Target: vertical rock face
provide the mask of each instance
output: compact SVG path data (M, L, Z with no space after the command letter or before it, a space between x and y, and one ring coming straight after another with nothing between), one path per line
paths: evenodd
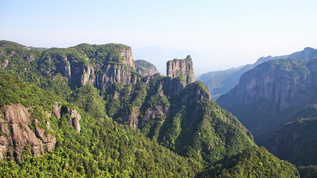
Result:
M228 93L221 96L217 101L220 106L233 113L254 135L256 141L260 144L265 144L266 141L271 134L281 127L288 115L310 104L316 104L317 102L316 96L317 82L317 60L308 61L289 59L285 59L283 60L274 60L266 62L249 71L242 75L238 85Z
M182 79L187 83L190 83L195 82L193 65L191 56L188 55L185 59L176 59L167 62L167 76L171 77L172 78L180 77Z
M315 62L306 63L305 61L297 60L274 60L260 65L246 73L241 77L238 85L227 94L220 97L217 101L220 105L230 110L237 105L252 105L258 102L270 102L269 106L258 105L260 106L256 109L261 112L278 113L290 107L295 108L299 108L314 102L310 96L308 96L309 88L314 89L316 88L314 73L313 71L316 66Z
M107 87L115 82L118 82L124 84L135 83L138 79L134 70L135 66L134 61L132 57L132 49L129 47L115 47L116 52L108 52L120 55L120 59L108 56L106 55L104 59L100 59L92 64L87 61L91 60L87 58L79 62L77 58L72 56L62 57L58 57L57 60L61 62L56 64L56 72L60 72L65 78L79 85L79 86L83 86L89 83L99 89L106 89ZM95 56L90 56L87 54L89 58L95 58ZM48 69L40 69L40 71L45 71Z
M76 132L80 132L80 128L81 130L79 122L81 120L81 116L76 109L68 109L68 114L69 114L71 115L67 118L68 120L69 126L73 127L78 131Z
M174 96L180 95L181 92L185 89L186 85L187 84L183 81L178 80L169 78L166 78L164 82L163 87L162 86L164 93L165 93L171 96L176 95Z
M0 143L0 158L3 158L3 154L8 153L9 156L14 156L18 162L20 161L22 153L27 145L30 146L33 155L38 156L43 152L50 152L55 144L56 140L55 136L49 133L46 136L44 133L45 129L39 127L38 124L39 122L36 118L33 123L30 119L30 114L29 109L19 104L12 104L14 105L5 106L0 113L0 126L1 130ZM34 129L30 129L29 125L33 125ZM48 129L52 130L51 129L47 121Z
M123 58L124 60L123 59L122 63L134 68L135 66L134 59L133 61L132 54L132 49L130 48L126 49L122 48L120 54Z

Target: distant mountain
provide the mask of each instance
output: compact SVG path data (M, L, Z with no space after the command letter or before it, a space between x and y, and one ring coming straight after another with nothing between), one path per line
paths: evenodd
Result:
M241 71L241 67L239 68L234 68L226 70L221 71L209 72L200 76L199 76L197 80L201 81L203 83L207 86L211 93L211 98L212 100L216 100L221 94L225 93L231 89L236 85L235 81L239 80L236 78L240 76L238 75L234 75L237 73L235 72Z
M150 75L156 75L154 74L158 73L158 71L156 67L154 65L147 61L143 60L135 60L135 68L137 72L143 76Z
M219 96L228 92L237 85L242 74L252 69L262 63L270 60L279 59L288 59L286 58L294 59L309 60L315 58L317 58L317 49L316 49L308 47L302 51L296 52L289 55L278 56L272 57L273 56L262 57L257 60L255 64L249 64L242 67L220 71L211 72L204 74L197 78L197 80L202 82L208 87L211 92L212 99L216 100Z
M317 104L317 94L316 96L317 85L316 81L317 75L317 60L308 61L291 59L284 59L280 60L271 60L261 64L241 76L239 83L236 87L226 94L219 97L217 101L221 107L225 108L239 118L239 119L254 135L256 143L264 144L269 137L276 130L281 127L283 123L290 121L291 120L284 120L292 113L310 104Z

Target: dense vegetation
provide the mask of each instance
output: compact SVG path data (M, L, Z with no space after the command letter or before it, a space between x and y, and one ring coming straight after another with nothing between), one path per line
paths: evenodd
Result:
M28 177L31 176L37 177L42 176L57 176L64 177L69 176L73 177L82 176L93 177L97 176L144 177L192 177L203 167L195 161L181 157L167 149L150 140L141 134L138 130L132 129L128 126L120 125L115 122L105 121L102 119L95 119L84 112L79 111L83 118L80 123L82 128L80 133L69 127L65 117L58 120L54 115L49 118L51 125L56 135L57 141L53 152L47 154L39 157L32 157L26 149L19 164L15 163L13 160L0 162L0 175L5 177L10 176ZM27 83L18 78L0 74L0 85L1 93L0 102L1 106L9 104L20 103L26 106L40 107L49 112L51 108L49 106L56 101L62 102L66 107L75 107L51 93L40 89L29 83ZM6 159L10 160L10 156Z
M309 166L301 166L296 169L298 169L300 174L302 178L313 178L317 177L317 167L316 165L313 165Z
M299 166L317 165L317 159L316 161L317 153L316 149L317 143L317 133L316 129L317 125L317 116L316 118L317 109L316 105L310 105L305 107L299 111L294 113L290 118L294 119L297 118L295 121L289 122L284 124L282 128L277 131L271 138L268 146L269 150L275 154L282 159L288 160L293 163Z
M92 66L97 73L103 74L108 65L122 65L130 77L140 77L133 68L121 63L120 47L128 50L127 46L114 44L102 45L95 45L83 44L70 48L62 49L54 48L48 49L30 50L23 46L13 43L1 41L0 45L1 85L0 106L16 103L39 108L39 114L43 110L51 112L51 105L57 101L67 108L74 108L78 110L82 117L80 121L81 129L80 133L68 125L66 116L62 115L61 119L52 116L49 120L56 136L56 144L53 151L39 157L34 157L28 154L27 147L21 162L7 161L0 162L1 166L0 174L6 176L68 176L72 177L83 176L94 177L98 176L137 177L192 177L196 175L207 176L211 175L218 176L228 174L237 175L231 170L237 166L242 169L238 174L245 175L265 175L267 169L276 170L266 174L271 176L287 173L294 175L298 174L292 165L276 159L261 160L274 156L265 151L261 154L252 154L253 156L238 156L248 153L261 152L254 143L250 134L235 117L210 100L208 90L200 81L184 86L182 81L177 78L173 79L159 75L149 76L131 83L125 84L113 81L105 90L89 83L82 85L75 83L81 80L76 74L77 68L82 70L88 66ZM241 157L253 167L262 163L265 168L253 172L238 161ZM71 61L73 66L71 72L73 76L68 76L66 71ZM5 60L9 61L7 66L3 67ZM79 76L85 72L77 72ZM10 76L20 76L22 79ZM179 90L182 86L186 88Z
M294 167L288 162L284 161L280 161L278 158L271 154L264 148L252 147L254 148L249 148L236 155L226 157L225 159L211 167L204 172L205 174L210 175L217 177L252 177L256 174L256 177L299 177L299 174L295 167ZM226 167L225 169L221 169L221 167Z

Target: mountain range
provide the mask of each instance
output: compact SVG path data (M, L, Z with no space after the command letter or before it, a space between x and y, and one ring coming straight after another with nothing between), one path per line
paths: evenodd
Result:
M312 59L317 58L317 50L313 48L307 46L304 50L292 53L293 54L271 57L273 56L262 57L257 60L254 64L248 64L244 66L221 71L216 71L210 72L203 74L196 79L202 82L207 86L211 93L211 96L213 100L217 100L219 96L220 96L228 92L235 87L238 83L241 76L246 72L254 68L260 64L264 62L265 62L276 59L295 59L308 60Z
M239 120L244 125L252 132L256 143L264 146L279 158L287 160L299 166L311 166L309 167L301 167L299 172L310 170L311 177L316 176L316 156L315 143L317 136L315 130L317 96L316 93L317 88L316 81L316 67L317 61L313 55L306 55L313 58L293 59L276 59L265 62L248 71L242 75L237 86L217 99L217 103L222 107L233 113Z
M216 177L233 176L298 177L299 173L295 166L286 161L280 160L262 147L258 147L254 142L252 134L230 113L211 100L209 89L194 78L193 60L189 55L183 59L173 59L167 63L167 77L157 74L143 76L135 70L135 62L132 57L132 49L128 46L120 44L91 45L83 44L68 48L32 49L17 43L6 41L0 41L0 105L1 109L0 138L2 158L0 172L2 176L59 176L116 177Z

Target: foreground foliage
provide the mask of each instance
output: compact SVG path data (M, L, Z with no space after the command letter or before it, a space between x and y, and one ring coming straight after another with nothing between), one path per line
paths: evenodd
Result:
M23 155L20 163L16 163L9 157L7 157L8 161L0 161L0 175L5 177L10 176L28 177L31 176L37 177L44 176L59 176L64 177L68 176L75 177L79 176L90 177L102 176L143 177L193 177L202 166L196 161L181 157L169 150L148 139L138 130L131 129L129 126L120 125L114 122L95 119L81 111L82 119L80 122L82 130L78 134L76 130L68 126L67 120L64 116L58 120L55 116L51 116L50 121L52 127L55 133L57 141L53 152L37 157L29 155L27 149ZM1 107L8 104L21 103L30 106L38 106L42 108L44 105L48 106L58 100L71 107L68 103L51 93L40 89L15 77L0 74ZM36 96L32 95L36 90ZM45 110L49 112L49 106Z

